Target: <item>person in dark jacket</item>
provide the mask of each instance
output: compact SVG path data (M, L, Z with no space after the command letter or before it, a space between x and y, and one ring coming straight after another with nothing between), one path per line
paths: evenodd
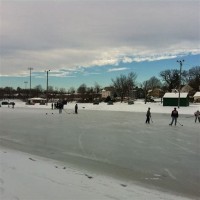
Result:
M59 102L58 104L59 114L63 113L62 112L63 106L62 102Z
M198 109L194 114L195 116L195 123L197 122L197 118L200 124L200 113Z
M150 108L148 108L146 115L146 123L148 123L149 125L151 116Z
M75 108L75 114L78 114L78 105L76 103Z
M174 109L171 113L172 120L170 124L168 124L172 126L173 124L174 121L175 123L175 127L177 123L177 119L179 115L177 110L176 109L175 107Z

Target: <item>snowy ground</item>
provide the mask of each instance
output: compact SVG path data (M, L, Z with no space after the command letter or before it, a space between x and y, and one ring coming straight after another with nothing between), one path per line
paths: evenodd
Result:
M21 102L16 102L15 110L4 106L0 108L0 157L0 167L1 171L0 178L0 199L40 200L47 199L93 199L150 199L154 200L161 199L171 200L176 199L200 199L199 187L200 183L200 140L199 123L194 124L193 112L199 109L199 105L192 105L188 107L179 109L180 116L179 121L182 125L169 127L170 113L173 107L163 107L159 103L145 104L139 101L132 105L118 103L113 105L107 105L103 103L99 105L85 104L79 104L79 115L72 114L74 110L74 103L69 103L62 114L58 114L58 110L50 110L50 104L46 106L28 106ZM146 109L151 106L153 123L149 125L144 124ZM107 112L98 112L94 110L107 110Z

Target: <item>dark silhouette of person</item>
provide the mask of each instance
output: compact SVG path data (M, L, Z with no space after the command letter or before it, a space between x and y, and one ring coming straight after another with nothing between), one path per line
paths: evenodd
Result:
M78 114L78 105L76 103L75 108L75 114Z
M200 124L200 113L198 109L194 114L195 116L195 123L197 122L197 118Z
M58 104L59 114L63 113L62 112L63 106L62 102L59 102Z
M146 123L148 123L149 125L151 116L150 108L148 108L146 115Z
M177 119L179 115L177 110L176 109L175 107L174 109L171 113L172 120L170 124L168 124L172 126L174 121L175 121L175 127L177 123Z

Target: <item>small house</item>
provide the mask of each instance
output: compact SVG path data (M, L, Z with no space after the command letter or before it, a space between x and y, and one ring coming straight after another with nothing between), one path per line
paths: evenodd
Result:
M178 106L179 97L179 93L165 93L165 95L163 97L163 106ZM188 93L180 93L180 106L184 107L189 106L189 98Z
M27 102L27 104L32 105L36 104L34 103L40 103L38 104L44 105L46 101L46 99L40 98L29 98Z
M150 90L148 92L148 96L150 96L158 98L162 97L164 94L163 90L159 88L154 88L156 89Z
M101 97L104 99L108 97L108 96L113 97L113 95L114 91L113 93L114 89L113 87L106 87L102 90L101 94L103 95Z
M194 102L200 102L200 92L196 92L194 95Z

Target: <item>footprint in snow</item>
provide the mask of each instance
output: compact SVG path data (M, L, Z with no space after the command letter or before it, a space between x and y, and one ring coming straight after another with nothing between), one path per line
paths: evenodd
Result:
M86 174L85 175L87 178L92 179L93 177Z
M32 159L34 158L29 158L30 160L35 161L37 160Z
M127 185L125 184L119 184L122 185L120 186L127 187Z

